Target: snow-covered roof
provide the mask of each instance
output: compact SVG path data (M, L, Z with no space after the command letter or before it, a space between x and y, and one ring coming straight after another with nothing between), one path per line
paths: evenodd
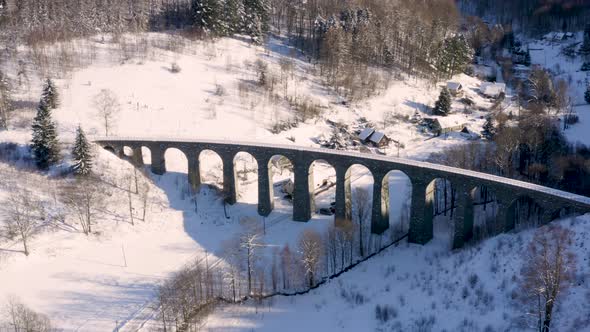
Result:
M500 83L485 82L480 85L480 90L484 95L495 97L506 91L506 87L505 83Z
M380 142L386 137L384 133L376 131L376 132L373 133L370 138L370 141L376 144L382 143Z
M452 117L439 117L435 119L440 123L441 128L448 128L455 127L461 125L461 123L456 119Z
M375 131L373 128L366 128L361 131L361 132L358 136L360 140L364 141L368 139Z
M447 82L447 88L453 91L457 91L461 89L462 87L461 83L457 82Z

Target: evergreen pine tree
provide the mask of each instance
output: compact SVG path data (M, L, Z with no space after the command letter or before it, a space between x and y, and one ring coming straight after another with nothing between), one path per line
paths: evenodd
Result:
M32 127L33 131L33 135L31 148L36 165L41 169L46 169L59 161L59 143L57 139L57 132L55 124L51 118L51 111L45 100L42 99L39 104L36 117L34 119Z
M224 2L223 17L223 21L227 28L227 34L237 33L243 31L244 27L243 19L245 15L244 4L242 0L227 0Z
M439 53L437 63L438 63L437 67L439 72L446 75L448 78L465 70L466 66L473 60L474 52L466 39L463 35L457 35L447 39L444 41Z
M54 109L58 107L59 105L59 94L52 80L48 78L45 83L43 89L42 95L42 99L45 103L50 109Z
M496 128L494 127L492 117L488 117L485 122L483 126L482 136L487 139L492 141L495 136L496 132Z
M252 39L255 43L261 43L265 33L269 30L270 9L269 7L268 0L244 0L244 9L245 13L244 22L244 30Z
M436 101L435 106L433 112L435 115L446 116L451 112L451 106L452 102L451 95L447 87L443 87L438 100Z
M192 19L195 26L203 28L205 31L224 34L226 29L226 25L223 21L223 9L219 1L220 0L192 0L191 5Z
M91 173L92 165L92 157L89 144L83 130L79 125L77 132L75 143L72 153L74 164L72 168L76 175L85 176Z
M584 95L585 100L589 105L590 103L590 86L589 84Z

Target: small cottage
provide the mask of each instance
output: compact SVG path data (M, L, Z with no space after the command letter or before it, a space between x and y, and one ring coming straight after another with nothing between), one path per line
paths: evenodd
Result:
M361 131L358 136L359 140L363 143L368 143L369 139L373 133L376 131L372 128L366 128L362 130Z
M390 140L384 133L376 131L372 128L366 128L362 130L358 135L358 139L363 143L372 145L376 147L384 147L389 144Z
M457 82L447 82L447 87L450 93L454 95L457 95L461 93L463 88L461 83Z
M506 90L506 83L485 82L481 84L480 88L480 92L484 95L488 97L496 98L500 96L501 94L505 94Z
M437 118L424 118L420 125L425 128L436 136L440 136L452 132L460 132L464 130L466 126L466 124L459 123L455 120L441 117Z
M385 147L389 145L390 140L384 133L380 132L374 132L370 137L369 139L370 143L376 147L381 148Z

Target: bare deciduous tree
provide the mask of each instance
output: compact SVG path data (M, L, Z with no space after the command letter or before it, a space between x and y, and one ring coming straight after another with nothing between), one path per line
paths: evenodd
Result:
M8 129L8 124L13 108L11 93L11 89L10 84L7 77L0 70L0 129Z
M242 260L240 241L239 238L233 238L223 244L223 256L225 259L227 266L227 268L224 274L225 279L229 282L231 295L234 303L240 295L240 285L241 275L240 275Z
M305 230L302 234L299 239L298 245L301 257L301 260L310 289L315 285L316 274L319 267L323 249L321 235L315 231L311 230Z
M95 218L103 207L105 202L105 189L101 182L96 179L90 178L79 178L74 182L64 186L61 189L61 199L66 205L77 217L83 232L87 235L92 234L92 226Z
M244 251L246 262L247 281L248 289L248 294L252 294L252 279L256 261L258 257L257 252L259 247L263 246L260 236L256 229L253 227L247 227L245 231L241 234L240 239L240 246Z
M38 204L33 201L31 192L24 190L19 190L8 197L2 204L2 211L6 218L3 229L4 236L11 239L17 239L22 242L24 255L29 255L29 242L39 231L43 221L38 208Z
M288 289L291 285L291 280L290 276L292 276L293 268L293 255L287 243L280 252L281 260L280 264L281 266L281 275L283 283L283 289Z
M137 176L130 175L125 178L125 180L128 185L127 189L128 203L130 217L131 225L134 225L134 215L133 198L132 189L135 182L135 187L137 191Z
M150 187L149 183L145 182L139 187L139 194L141 198L142 204L142 221L146 222L146 215L149 201L150 191Z
M354 191L353 200L354 198L353 205L355 209L355 217L358 224L359 234L359 253L362 258L365 254L364 231L365 225L370 216L371 207L371 203L369 191L365 188L358 188Z
M16 298L12 297L8 299L8 301L4 310L8 325L16 332L24 331L29 332L46 332L53 331L50 320L47 316L37 313L26 306Z
M535 327L539 332L548 332L551 325L553 310L557 303L560 293L568 288L576 272L575 255L569 249L572 242L573 235L571 231L557 225L550 225L537 230L529 246L521 273L520 287L522 291L521 301L530 308L528 314L534 317Z
M109 136L109 133L112 128L112 122L115 117L120 110L120 104L117 97L113 91L106 89L102 89L94 98L93 102L93 106L97 109L99 117L103 123L104 128L105 132L105 136Z

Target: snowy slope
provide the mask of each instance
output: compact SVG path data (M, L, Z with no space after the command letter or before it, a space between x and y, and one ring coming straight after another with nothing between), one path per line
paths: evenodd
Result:
M516 234L504 234L458 252L452 252L440 241L434 241L424 246L402 244L387 250L371 260L314 291L306 295L294 297L277 297L261 304L253 303L224 307L209 317L203 328L209 331L299 331L303 330L334 331L516 331L527 330L527 326L521 322L527 311L512 297L518 290L516 286L526 249L534 230L530 230ZM587 278L590 272L590 214L574 219L557 222L575 232L575 239L572 245L577 255L577 276L573 286L561 295L551 328L556 331L590 331L590 285ZM377 305L390 308L390 319L386 322L376 320L376 309Z
M422 81L394 82L381 95L346 107L338 102L342 99L323 86L312 65L299 58L293 59L294 67L287 88L287 96L311 99L323 109L322 119L301 124L296 128L274 135L267 129L276 121L294 118L293 111L278 88L279 99L268 97L268 93L252 88L256 76L253 63L258 59L264 59L278 76L280 58L295 52L273 38L268 48L253 46L239 39L222 39L215 43L185 41L182 51L171 51L156 47L142 58L119 57L117 46L98 38L78 43L96 52L92 64L56 79L61 92L62 104L54 113L65 150L73 139L74 130L79 123L90 135L103 135L102 124L92 103L93 97L102 89L108 88L118 96L121 106L112 135L186 138L203 137L315 146L314 138L332 131L325 119L338 120L355 127L362 116L379 126L388 111L401 119L434 104L440 89ZM101 235L87 237L76 231L57 230L45 233L32 241L32 254L27 258L19 252L19 244L0 243L0 301L13 293L34 309L49 315L57 326L68 331L110 331L137 316L153 298L153 291L159 282L191 260L217 254L223 242L240 232L240 216L256 216L256 195L255 176L248 179L237 205L228 209L229 219L224 216L221 201L214 190L202 190L195 203L187 193L186 160L178 151L169 151L166 156L168 173L163 176L152 176L150 208L146 222L138 221L135 226L130 225L124 177L132 173L131 166L105 151L97 151L97 172L116 185L110 192L108 213L103 214L97 228ZM459 133L431 140L414 125L399 120L385 128L385 133L405 144L399 156L417 159L424 159L446 147L467 142ZM307 224L291 222L289 203L277 199L277 208L268 219L269 229L264 242L277 247L289 242L293 247L300 232L307 228L322 230L332 224L332 217L316 216ZM404 197L410 194L406 177L393 173L391 184L399 195L391 195L391 222L402 222ZM0 143L13 142L23 147L30 141L29 122L33 114L31 110L19 117L17 126L0 134ZM435 261L423 255L451 258L442 246L400 248L391 250L400 261L416 259ZM485 112L462 113L463 106L455 101L455 112L447 121L454 123L467 123L473 131L480 132ZM40 92L40 81L31 71L30 82L17 89L17 97L34 107ZM489 106L490 102L477 95L478 80L463 75L456 78L464 85L467 94L481 107ZM214 184L220 177L216 155L209 155L201 161L206 182ZM224 330L223 324L239 324L247 329L250 318L256 324L257 318L231 310L221 315L237 315L237 320L220 321L214 317L209 326ZM47 183L47 187L54 188L61 180L27 172L16 176L17 182L28 185L22 178L32 176L37 183ZM370 186L372 181L363 169L354 169L354 187ZM333 171L320 164L315 171L316 184L333 175ZM369 271L375 285L382 281L382 264L371 264ZM12 178L15 165L1 161L0 179ZM32 183L29 187L35 189L35 194L51 202L50 190ZM155 45L165 43L164 35L148 34L146 39ZM317 198L321 205L327 205L333 198L333 190ZM10 194L12 187L0 185L0 196ZM181 72L174 74L169 70L173 61L181 67ZM311 305L302 310L316 311L315 298L309 297ZM16 69L9 63L6 71L15 79ZM288 312L288 304L279 302L279 308ZM386 153L397 156L397 150L393 146ZM366 307L363 314L371 316L373 308ZM275 182L290 176L285 174L274 178ZM414 310L431 304L419 302ZM418 264L407 273L421 271ZM71 215L65 219L70 224L75 223ZM241 160L249 168L248 157ZM338 292L333 284L330 293Z

